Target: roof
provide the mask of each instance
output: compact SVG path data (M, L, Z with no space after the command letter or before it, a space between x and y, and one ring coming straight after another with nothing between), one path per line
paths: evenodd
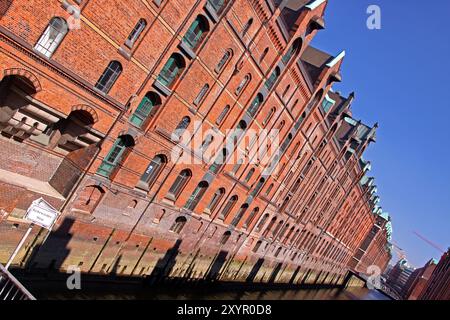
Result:
M322 71L326 66L329 61L332 60L333 56L329 54L311 46L308 46L304 51L300 58L310 78L312 83L315 83Z

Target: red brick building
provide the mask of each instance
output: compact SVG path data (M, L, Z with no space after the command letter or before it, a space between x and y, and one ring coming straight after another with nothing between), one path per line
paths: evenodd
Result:
M404 298L410 300L417 300L423 291L427 284L435 268L436 268L437 262L435 259L432 259L426 263L424 267L416 269L411 275L406 284L404 292Z
M418 298L420 300L450 300L450 249L445 253L443 254L439 262L435 267L434 270L420 294Z
M333 83L341 81L340 70L345 52L333 56L310 46L311 40L324 25L325 0L297 1L298 8L279 7L281 1L263 0L132 0L126 1L106 0L8 0L0 5L0 141L2 149L0 166L0 261L6 261L29 223L22 218L32 201L41 197L62 212L56 228L42 246L47 232L36 229L15 263L33 268L66 270L71 265L79 266L83 272L140 276L150 275L189 278L304 283L340 283L350 267L364 271L369 264L377 264L384 270L390 257L387 231L380 221L379 201L366 174L371 166L361 156L375 137L376 125L372 127L354 119L351 111L354 95L344 96L332 90ZM375 226L380 229L375 238L369 236Z

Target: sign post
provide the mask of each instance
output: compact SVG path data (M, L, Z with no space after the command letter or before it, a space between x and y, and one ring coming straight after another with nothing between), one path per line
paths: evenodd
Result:
M50 231L53 227L59 215L59 212L47 202L42 198L40 198L32 202L26 213L24 218L32 223L14 251L7 263L5 267L7 270L11 264L22 247L32 230L35 224Z

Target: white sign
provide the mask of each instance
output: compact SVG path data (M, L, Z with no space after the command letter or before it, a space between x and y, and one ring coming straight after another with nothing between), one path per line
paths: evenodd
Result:
M41 198L32 202L31 206L29 207L25 216L25 219L29 220L38 225L49 230L52 228L57 218L58 218L59 212L43 199Z

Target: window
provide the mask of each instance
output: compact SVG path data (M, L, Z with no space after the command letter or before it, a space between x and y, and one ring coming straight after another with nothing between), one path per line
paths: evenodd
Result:
M172 226L171 225L170 231L174 232L179 234L181 232L185 225L187 221L186 217L182 216L181 216L177 218Z
M220 188L214 193L213 197L210 202L207 208L212 212L212 210L213 212L223 197L225 193L225 189L224 188Z
M268 90L271 90L273 86L279 77L280 75L280 68L278 67L277 66L270 76L266 82L265 85Z
M280 132L285 125L285 121L283 119L278 126L278 129Z
M47 27L44 32L39 39L35 46L35 50L36 50L48 58L50 58L56 50L68 32L68 26L66 22L63 18L57 17L53 17L50 21Z
M151 161L149 165L144 173L141 177L141 181L145 182L148 186L150 186L154 183L164 167L167 162L166 156L162 155L156 155Z
M261 219L256 228L256 231L258 231L262 229L267 221L269 217L269 215L267 212Z
M290 89L290 85L288 85L284 91L282 95L283 99L289 91Z
M209 85L207 84L205 84L202 88L198 95L194 101L194 105L198 106L202 101L207 93L209 89Z
M245 179L245 182L248 183L252 177L255 172L255 170L253 167L248 173Z
M259 208L257 207L253 209L246 221L243 227L246 229L250 226L255 218L259 211Z
M173 53L169 59L166 63L158 76L158 81L168 88L171 88L175 82L175 81L181 74L185 67L185 62L183 57L177 53Z
M250 18L247 22L243 27L241 33L242 36L246 36L245 35L248 31L250 28L253 22L253 18Z
M258 252L258 251L262 244L262 241L261 240L257 242L252 251L255 253Z
M251 79L251 75L247 73L236 89L235 94L238 96L242 93L245 88L250 81Z
M240 208L237 215L234 218L231 223L231 225L236 227L240 221L247 210L249 206L248 204L243 204Z
M259 93L255 98L251 104L247 111L252 117L256 114L263 101L263 97L262 94Z
M122 72L122 65L117 61L111 61L97 82L95 86L97 89L107 94L111 89L114 84Z
M273 106L265 118L262 123L263 126L266 126L272 117L275 113L276 112L276 108L274 107Z
M217 73L220 73L224 68L227 63L231 57L233 52L232 51L231 49L230 49L226 51L220 60L215 69L216 74Z
M147 23L144 19L140 19L130 34L127 40L126 41L126 45L131 48L139 37L147 25Z
M180 172L180 173L169 190L169 195L170 195L176 199L179 196L189 180L192 174L190 170L186 169Z
M115 169L122 161L125 154L126 150L134 145L134 141L132 137L128 135L123 135L125 136L121 136L116 140L107 156L104 159L97 172L99 174L108 178Z
M188 127L191 121L191 119L187 116L185 116L180 122L177 126L173 134L174 141L175 140L179 140Z
M231 106L227 105L225 107L219 115L216 121L216 124L221 125L224 120L230 109L230 107Z
M327 93L325 96L325 97L322 102L321 106L324 113L328 113L328 112L335 103L335 101L330 98L329 97Z
M221 13L225 6L226 2L225 0L208 0L208 2L213 8L218 16Z
M230 231L226 231L222 236L221 241L220 239L220 244L223 245L225 245L228 241L231 236L231 232Z
M161 105L161 100L157 94L149 91L138 106L133 114L130 118L130 122L134 124L139 127L143 126L148 118L149 117L155 114L157 106Z
M229 214L234 206L238 200L238 197L235 195L230 198L222 211L221 216L222 219L225 219Z
M302 39L300 38L299 38L295 40L292 45L286 53L282 58L282 62L285 64L287 64L295 54L299 52L301 48L302 43Z
M263 186L265 182L265 180L266 179L262 178L258 181L258 183L252 193L252 196L255 197L259 192Z
M243 160L241 159L239 159L235 165L234 165L232 169L232 173L235 175L236 174L243 163Z
M208 31L209 30L209 26L206 18L200 15L194 20L194 21L191 25L186 33L183 38L183 40L190 48L194 50L199 46L205 35Z
M269 51L269 49L270 48L266 47L261 55L259 62L261 63L267 55Z
M185 206L186 209L193 211L203 196L209 186L209 184L205 181L201 181L198 185L192 194L189 198Z
M273 182L272 184L270 184L266 191L266 196L268 196L272 190L274 186Z
M209 171L213 173L218 173L222 167L224 165L228 154L227 149L223 148L225 149L222 149L222 153L218 156L212 165L210 166Z
M207 150L207 149L210 145L213 142L214 138L211 134L208 134L204 141L203 141L200 149L203 151Z

